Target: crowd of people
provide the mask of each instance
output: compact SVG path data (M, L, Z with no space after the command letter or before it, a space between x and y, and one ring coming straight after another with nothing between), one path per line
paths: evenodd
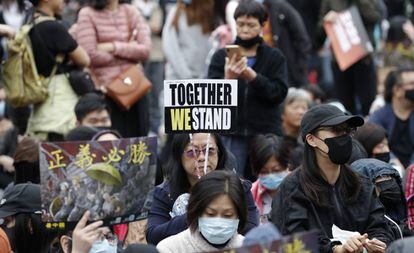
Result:
M0 91L0 253L15 253L174 252L210 252L271 241L301 232L318 231L316 242L321 253L410 252L414 243L414 188L414 4L412 0L90 0L5 0L0 3L0 55L5 62ZM89 222L93 216L92 209L79 214L74 230L48 230L42 220L39 142L106 141L154 135L158 139L157 168L151 207L146 218L132 223L105 227L102 221ZM163 81L185 79L237 79L238 95L236 130L231 133L202 132L164 134ZM357 9L373 50L345 70L340 67L323 24L336 22L339 13L352 7ZM47 96L37 103L21 105L12 101L7 62L12 57L11 42L20 39L25 29L32 53L34 69L42 82L47 83ZM152 89L125 109L109 92L112 82L132 67L138 67L152 83ZM227 45L236 45L240 53L230 55ZM16 72L22 80L28 73Z

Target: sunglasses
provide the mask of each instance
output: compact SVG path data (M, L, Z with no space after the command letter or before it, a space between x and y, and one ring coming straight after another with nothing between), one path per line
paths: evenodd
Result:
M207 150L206 148L202 149L195 148L187 151L185 151L185 155L189 158L198 158L201 153L203 153L205 157ZM208 155L210 156L214 156L218 153L218 149L215 147L209 147L208 151Z

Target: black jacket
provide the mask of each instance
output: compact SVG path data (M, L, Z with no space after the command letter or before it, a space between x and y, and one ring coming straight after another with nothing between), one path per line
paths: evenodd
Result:
M289 78L288 80L289 86L299 87L307 84L307 66L310 55L310 51L312 46L304 23L300 15L289 3L284 0L267 0L263 3L268 7L268 11L272 33L272 39L275 46L282 51L287 61Z
M272 133L282 135L281 127L280 110L279 105L285 99L287 92L287 70L285 58L279 50L268 46L262 42L257 49L256 61L252 68L258 73L256 79L249 83L240 79L238 81L238 127L237 134L245 136L262 133ZM215 79L224 79L224 69L226 53L225 49L220 49L213 55L208 72L208 78Z
M332 236L332 225L334 224L342 229L350 231L357 231L361 234L367 233L370 239L375 237L388 245L394 239L386 222L384 216L384 209L376 196L374 186L369 179L361 177L361 190L356 202L346 204L339 193L340 183L333 186L326 183L326 192L329 192L332 205L329 207L321 207L311 201L305 194L302 189L299 175L302 168L299 168L287 177L279 187L277 194L273 200L271 217L273 222L284 235L289 234L317 229L321 230L319 238L320 248L320 253L332 252L332 247L339 243L329 241Z

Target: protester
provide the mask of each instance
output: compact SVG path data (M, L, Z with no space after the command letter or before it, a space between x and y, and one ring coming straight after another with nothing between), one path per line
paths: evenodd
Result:
M243 238L240 234L247 222L247 207L244 188L240 180L236 174L228 171L214 171L205 175L194 185L189 199L187 217L187 221L189 228L180 233L167 238L158 243L157 248L160 253L187 252L207 252L227 248L236 248L242 245Z
M303 142L300 136L300 123L304 114L309 108L311 101L309 93L302 89L289 88L288 93L284 102L281 117L282 121L283 137L285 144L289 145L292 150L290 153L290 171L296 168L301 165L303 153Z
M269 17L269 21L267 29L264 30L264 40L269 44L281 50L286 58L288 69L288 82L289 86L298 87L305 86L308 82L307 78L308 70L308 63L310 56L310 51L312 45L303 20L299 13L288 1L282 0L266 0L262 2L267 9ZM266 31L270 31L267 36Z
M14 160L13 165L15 169L15 183L17 184L22 183L26 183L30 182L36 184L40 184L39 156L39 140L29 137L24 137L17 146L13 159Z
M167 171L168 179L154 189L154 199L148 217L148 224L146 234L148 243L156 245L162 240L172 235L178 234L188 228L186 208L188 201L188 193L191 193L194 186L201 176L205 174L204 167L207 159L207 165L206 172L208 173L214 170L226 170L227 153L219 136L213 133L209 139L207 133L197 133L191 135L191 139L188 134L178 134L174 136L171 146L172 150L169 161ZM259 222L259 217L258 212L250 191L251 185L249 181L243 181L243 185L247 203L248 216L244 232L248 231L253 227L257 226ZM206 158L208 153L208 159Z
M104 97L94 93L88 93L81 97L75 107L75 112L77 120L77 126L85 126L101 128L110 128L112 124L108 105Z
M367 153L367 157L374 158L393 165L395 169L399 171L400 175L404 175L404 168L398 159L390 151L387 133L384 128L374 123L367 122L355 132L354 138L360 143L361 143Z
M201 78L206 77L206 58L212 46L208 39L211 33L215 29L216 23L214 9L214 0L191 0L193 1L178 0L176 6L170 11L165 24L162 37L163 43L163 47L167 61L166 70L166 79L178 79Z
M151 46L150 30L139 11L131 5L127 4L120 4L118 0L114 1L104 0L94 0L91 7L83 7L79 13L76 32L79 44L83 46L91 58L91 65L90 67L92 74L95 78L95 84L105 91L105 87L132 66L144 61L148 58ZM110 108L111 119L113 128L120 132L122 136L127 137L145 136L148 132L148 104L146 96L144 96L126 111L122 110L112 99L108 99Z
M111 236L108 227L101 227L103 223L102 221L98 221L88 224L87 223L90 215L90 211L86 211L78 223L73 231L69 231L64 235L59 238L60 245L60 249L62 253L96 253L100 252L109 253L117 253L117 244L116 237Z
M28 183L30 184L23 184L11 185L5 190L0 207L0 218L5 220L2 226L2 228L6 233L12 249L16 253L22 253L33 252L46 253L49 251L50 243L54 238L53 234L47 230L41 220L41 208L40 189L39 185Z
M410 164L414 162L414 69L398 69L389 73L385 81L385 89L384 96L386 103L386 105L376 111L369 117L369 121L381 126L386 130L389 141L389 146L391 151L400 161L405 169Z
M332 70L334 75L336 98L345 106L347 110L354 114L359 113L364 115L368 115L370 107L376 96L376 65L375 67L373 56L369 54L344 71L340 70L336 59L332 64ZM379 2L378 0L322 0L318 25L317 36L317 47L322 47L326 37L325 31L323 26L324 22L333 22L338 17L337 13L347 9L353 5L357 8L362 18L363 25L366 29L372 45L375 45L374 35L373 31L375 26L381 19L382 15ZM361 109L357 110L358 104Z
M392 230L395 239L413 235L413 232L408 228L406 223L407 217L407 208L406 201L402 184L402 180L397 170L394 169L390 164L374 159L361 159L352 163L351 168L358 173L370 179L375 186L375 192L381 202L385 208L385 216L389 222L389 226Z
M158 1L154 0L135 0L131 3L138 8L148 23L151 30L151 36L152 46L148 60L145 65L145 72L147 76L152 83L152 87L149 96L149 117L150 131L153 133L158 134L161 126L162 115L161 111L162 109L160 105L160 96L163 89L163 85L165 62L165 56L163 50L161 36L163 25L163 15L161 7L159 5Z
M265 223L269 220L271 209L272 198L275 196L278 186L289 173L289 167L291 166L289 162L290 152L290 147L284 143L282 138L272 134L265 135L258 135L253 138L249 148L249 158L254 177L255 175L258 179L252 186L252 195L259 210L261 223Z
M78 98L70 85L67 77L61 69L68 66L67 61L80 68L86 67L90 64L90 59L82 47L77 44L77 43L62 24L56 20L50 20L36 24L29 34L37 70L39 74L45 77L50 77L54 68L56 72L48 86L49 96L44 102L34 106L33 111L29 119L27 132L43 140L57 141L63 140L63 136L75 127L76 119L73 110ZM46 16L52 18L61 14L64 7L64 3L59 1L37 0L30 0L35 8L34 23L40 16ZM57 56L64 56L64 60L62 64L57 63Z
M319 238L320 252L359 252L364 248L371 252L385 252L386 247L394 238L390 233L384 217L384 210L378 199L374 194L375 187L368 179L360 177L346 165L352 153L352 139L350 134L354 128L363 125L363 119L358 116L348 116L336 107L331 105L320 105L312 108L304 116L301 123L301 132L305 145L303 164L301 168L290 174L280 185L272 204L272 221L280 230L283 235L316 229L320 230ZM361 233L357 235L348 237L344 245L337 241L331 241L333 224L343 230Z
M236 10L234 16L237 26L237 37L234 43L239 46L243 52L243 56L238 59L235 53L231 59L227 57L225 48L218 50L214 55L210 63L208 77L213 78L238 79L238 111L239 111L237 124L238 128L235 134L223 137L226 147L233 152L237 158L238 168L238 172L241 176L245 175L245 171L249 139L255 134L266 133L272 133L281 135L281 123L279 109L279 104L282 103L287 93L287 72L286 61L281 52L277 49L267 46L260 35L263 30L264 23L267 19L266 11L262 5L254 1L241 1Z

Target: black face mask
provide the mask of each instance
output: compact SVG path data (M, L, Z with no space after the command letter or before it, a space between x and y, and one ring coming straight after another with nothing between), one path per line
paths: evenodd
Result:
M380 193L379 198L381 202L385 207L387 209L392 209L396 206L400 205L402 200L401 191L399 186L395 179L391 179L389 180L383 181L376 184L380 190Z
M405 98L413 102L414 102L414 89L409 89L411 90L406 90L405 93Z
M239 37L237 35L235 43L236 44L244 48L250 48L263 41L263 38L259 35L251 39L247 40L243 40Z
M381 161L388 163L389 163L390 159L390 152L386 152L382 153L378 153L373 155L373 159L374 158Z
M324 141L326 145L327 145L329 149L328 153L327 153L331 161L335 164L342 165L348 162L351 156L352 152L352 138L347 134L338 137L326 138Z

